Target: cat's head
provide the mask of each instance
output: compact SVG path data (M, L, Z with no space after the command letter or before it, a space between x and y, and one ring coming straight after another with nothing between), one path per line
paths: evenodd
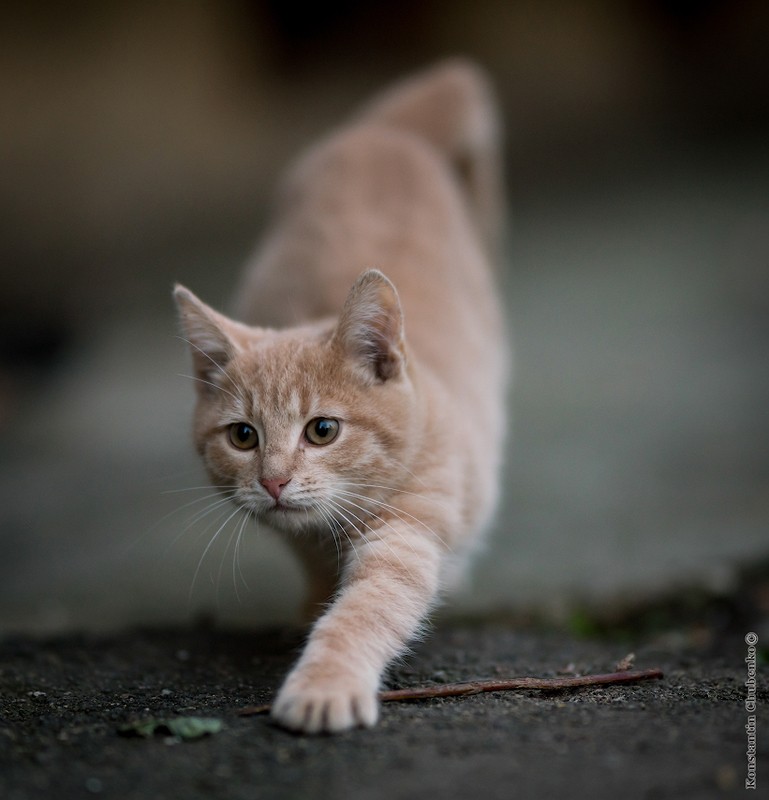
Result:
M361 528L367 511L376 511L376 500L408 478L407 464L417 444L421 408L409 371L400 302L394 286L382 273L370 269L353 286L337 320L282 330L255 328L232 321L207 306L185 288L177 286L175 295L184 334L190 345L197 387L194 433L196 446L214 483L232 496L234 501L278 529L297 530L305 528Z

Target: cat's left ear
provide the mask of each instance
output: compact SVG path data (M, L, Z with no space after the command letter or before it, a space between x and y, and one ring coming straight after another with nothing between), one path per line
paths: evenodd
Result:
M234 335L237 324L210 308L185 287L177 284L173 292L182 328L189 345L197 377L201 379L201 389L206 384L218 385L227 365L240 350L239 346Z
M380 270L368 270L360 276L349 292L339 320L335 336L348 356L355 361L366 378L384 382L399 376L405 367L406 361L402 310L397 292L391 281Z

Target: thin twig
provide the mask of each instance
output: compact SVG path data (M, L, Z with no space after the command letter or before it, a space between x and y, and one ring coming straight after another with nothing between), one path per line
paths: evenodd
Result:
M659 669L646 669L644 670L626 670L610 673L554 678L520 677L500 680L485 680L433 685L421 687L398 689L381 692L379 698L381 702L401 702L444 697L467 696L486 692L532 690L557 691L575 688L634 682L651 679L661 679L664 673ZM271 708L270 704L244 707L236 712L240 717L268 713Z

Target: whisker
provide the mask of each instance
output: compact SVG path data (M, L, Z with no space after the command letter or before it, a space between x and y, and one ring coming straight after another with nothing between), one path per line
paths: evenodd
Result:
M211 381L205 380L197 376L193 376L182 373L177 373L177 377L187 378L188 379L199 382L221 391L233 398L236 402L241 403L243 399L238 397L227 389Z
M208 501L215 497L221 497L221 493L217 492L194 500L175 508L163 515L131 541L125 544L124 549L125 554L129 552L155 533L165 521L191 507L200 503ZM212 503L200 512L196 513L181 532L174 538L166 549L166 556L170 548L188 530L200 517L201 519L222 503ZM226 503L231 498L227 497L224 501Z
M177 481L186 476L191 475L199 476L201 473L199 466L194 468L189 468L181 470L176 470L172 472L166 473L159 477L158 480L165 482L172 481Z
M203 502L218 498L215 502L212 502L200 511L195 513L189 520L182 533L184 533L201 519L205 517L215 509L224 505L232 500L232 496L222 497L221 493L215 493L194 500L184 504L176 509L163 516L154 527L156 527L166 519L179 513L186 509ZM174 537L172 544L177 541L179 537Z
M197 351L206 358L225 375L227 374L225 368L221 365L209 354L192 341L181 335L177 335L176 338L184 342Z
M393 505L384 502L361 494L340 489L335 491L339 495L343 495L374 504L379 507L389 510L405 522L404 517L412 520L433 536L443 547L450 551L452 549L444 539L428 525L418 518L406 511ZM346 484L349 485L357 485L355 484Z
M252 516L252 511L249 509L244 509L245 513L241 522L238 532L233 555L233 573L232 571L234 589L238 603L242 602L238 589L238 584L237 577L239 577L246 590L250 592L250 588L243 574L240 561L242 539L245 528Z
M218 512L212 522L209 523L197 537L197 541L207 534L228 511L229 499L224 499L211 505L193 517L188 523L171 541L166 547L164 555L167 556L173 547L189 532L193 529L196 524L209 515Z
M342 549L340 540L337 532L331 523L336 521L333 518L328 516L328 512L322 507L318 505L314 508L319 514L328 527L331 533L332 540L335 546L337 557L337 573L341 572L342 558ZM309 509L305 508L305 514L309 523Z
M371 513L361 506L348 500L343 500L368 514L386 526L407 546L415 553L413 546L409 543L404 534L380 516ZM378 541L385 545L391 553L401 564L405 570L410 571L398 554L385 539L378 537ZM369 524L362 520L353 512L348 509L345 509L372 533L377 533ZM342 513L342 506L331 498L330 502ZM365 536L363 541L371 542Z
M229 522L238 514L242 512L242 507L237 507L225 520L220 526L210 540L203 552L200 558L192 580L189 595L189 601L191 604L197 578L203 563L208 553L216 540Z
M238 527L238 523L236 523L230 535L222 552L215 586L215 595L217 608L220 606L220 592L222 577L224 571L224 567L228 552L236 539ZM242 507L238 507L238 511L243 515L245 511ZM234 557L234 548L233 550L233 559Z
M161 522L167 518L181 512L186 509L212 499L216 498L227 501L231 500L235 493L228 494L227 496L223 496L220 492L212 493L185 503L162 517Z
M347 516L348 513L369 531L373 534L376 534L376 530L349 509L345 509L333 499L329 498L328 502L330 502L337 510L352 526L361 537L365 544L371 544L372 540L367 537L365 533L352 523ZM390 552L401 564L407 572L409 569L391 545L383 537L377 537L377 541L384 545ZM385 520L373 514L375 519L379 520L392 530L401 540L408 544L402 534Z
M412 471L401 462L395 458L391 458L392 461L406 472L419 483L424 487L427 488L427 484Z
M353 541L345 529L336 518L332 510L329 506L328 497L317 505L319 512L328 523L333 535L336 536L337 533L342 533L349 543L350 549L357 559L360 564L361 560Z
M239 488L237 484L229 485L216 485L213 484L209 485L204 485L165 490L161 494L163 495L180 493L203 490L213 489L221 491L232 490Z
M346 485L353 487L373 489L380 489L400 494L416 497L430 502L450 512L452 511L447 504L435 498L425 494L413 492L406 490L381 484L363 483L349 482L345 481Z
M220 364L208 353L193 342L181 335L177 335L177 338L185 342L205 357L226 377L230 377L224 367ZM240 393L241 389L233 380L233 385L240 394L239 398L222 387L212 384L211 385L226 392L237 401L247 405L246 397ZM191 376L182 376L185 377L193 377ZM201 382L207 383L205 380ZM198 378L198 380L203 380Z
M204 496L183 504L164 514L143 531L132 538L132 540L124 544L123 549L123 553L129 553L142 542L152 535L165 521L192 506L221 495L221 491ZM161 494L167 494L177 491L189 491L194 488L195 489L219 488L213 486L207 487L192 487L186 490L180 489L161 492Z
M183 532L185 532L211 513L216 509L226 506L234 499L234 495L227 496L221 496L205 508L195 513L189 520ZM212 497L217 497L217 495L213 495Z

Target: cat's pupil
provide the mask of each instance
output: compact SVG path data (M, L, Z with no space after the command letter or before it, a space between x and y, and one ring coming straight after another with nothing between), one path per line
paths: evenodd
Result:
M253 429L249 426L245 424L241 424L237 426L236 435L239 441L244 443L249 440L253 433Z
M316 435L320 438L326 438L332 433L333 429L333 425L327 420L318 420L315 425L315 431Z

